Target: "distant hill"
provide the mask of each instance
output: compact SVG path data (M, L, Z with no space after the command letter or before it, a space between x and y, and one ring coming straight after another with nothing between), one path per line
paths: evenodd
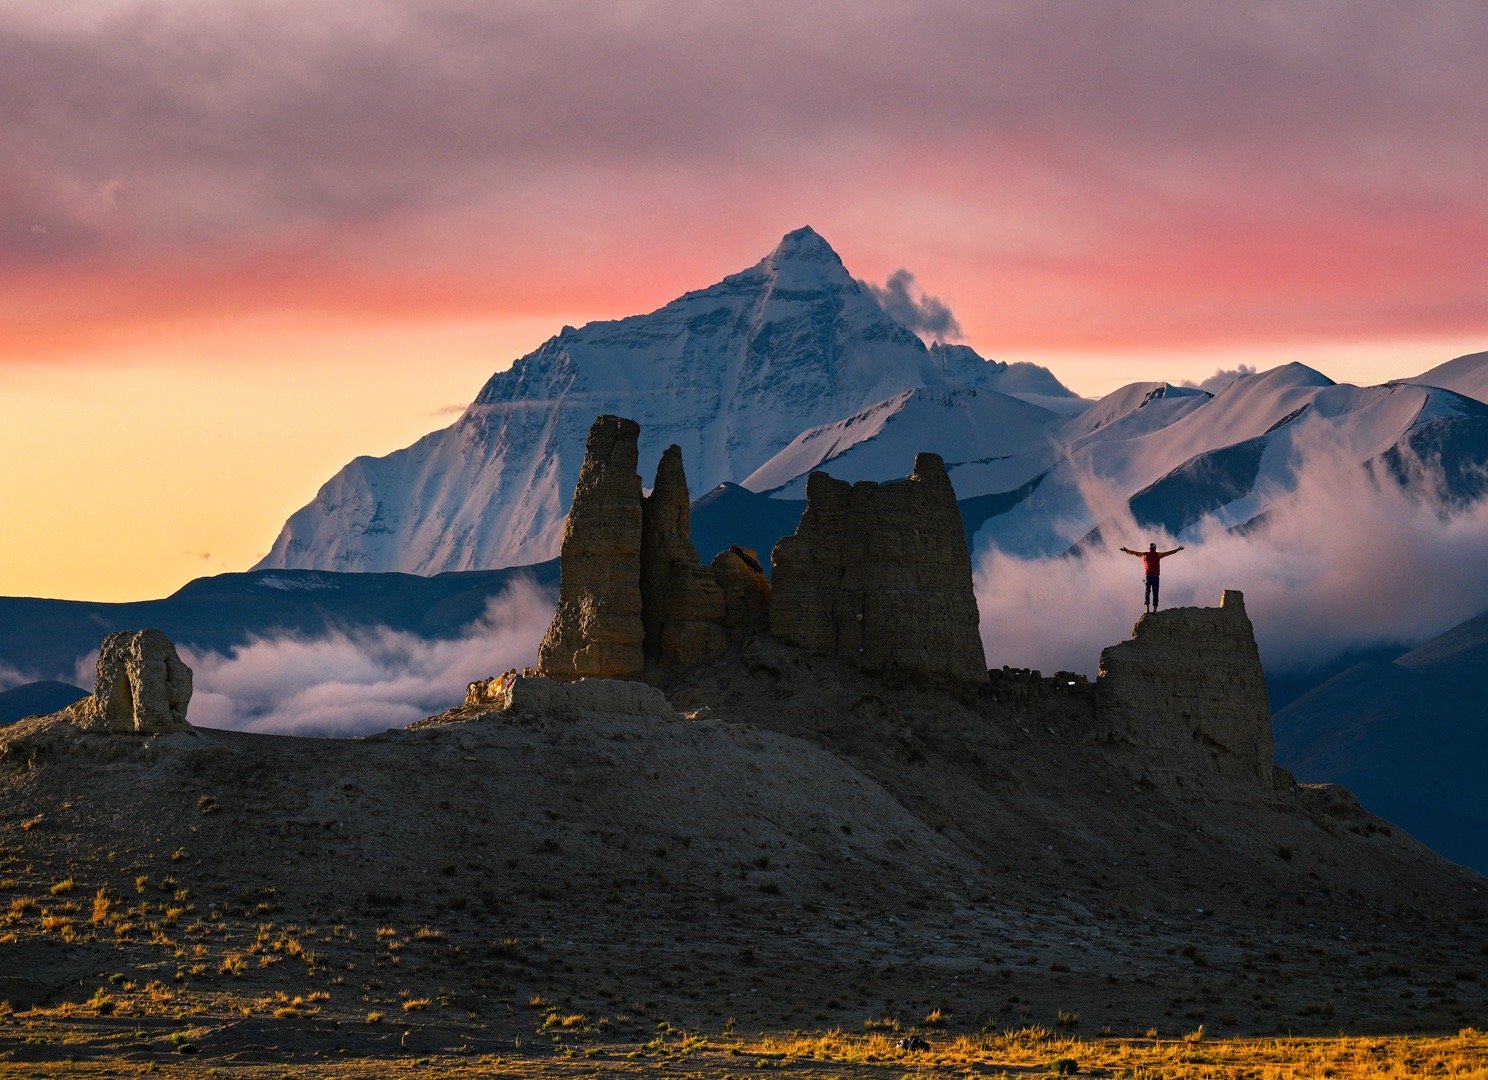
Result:
M1404 827L1418 839L1458 862L1488 873L1488 611L1391 660L1371 660L1357 664L1297 698L1274 715L1278 760L1305 782L1333 781L1350 788L1370 811Z
M18 686L0 692L0 725L9 724L28 716L52 713L61 709L86 696L88 692L74 685L54 680L44 680Z

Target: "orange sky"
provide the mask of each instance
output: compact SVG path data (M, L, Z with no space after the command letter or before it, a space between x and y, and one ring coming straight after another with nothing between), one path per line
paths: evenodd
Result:
M540 4L415 0L395 6L273 0L117 0L72 6L0 1L0 593L125 600L160 595L203 573L245 568L266 551L282 521L353 455L387 452L448 421L486 379L566 324L642 312L757 261L787 230L810 223L836 247L853 274L878 283L902 266L952 309L969 342L986 356L1044 363L1075 390L1096 396L1132 379L1202 379L1219 368L1303 360L1339 380L1374 383L1488 347L1488 111L1479 76L1488 23L1482 7L1087 5L845 5L805 26L787 3L732 10L656 2L593 10L580 26Z

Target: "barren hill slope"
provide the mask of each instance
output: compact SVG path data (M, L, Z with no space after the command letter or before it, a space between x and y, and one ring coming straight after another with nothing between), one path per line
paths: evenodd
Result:
M253 1046L396 1046L406 1025L417 1047L507 1047L547 1011L606 1018L617 1033L638 1038L661 1022L717 1028L732 1016L745 1028L845 1024L889 1014L913 1022L937 1006L970 1030L1077 1014L1081 1030L1316 1031L1454 1029L1483 1015L1484 882L1360 811L1338 788L1184 795L1152 779L1151 754L1092 737L1089 689L1009 676L971 693L886 682L764 639L682 678L669 689L676 716L579 716L463 722L360 740L304 740L199 729L155 738L65 734L29 720L0 737L0 874L12 883L0 996L18 1008L111 995L105 1030L197 1008L209 1052L251 1055ZM89 921L98 890L110 901L99 924ZM386 1014L399 1030L363 1022L369 1010Z

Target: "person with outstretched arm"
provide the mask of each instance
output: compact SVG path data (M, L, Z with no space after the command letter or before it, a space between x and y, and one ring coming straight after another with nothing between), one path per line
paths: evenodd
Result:
M1143 560L1145 576L1144 609L1150 611L1156 611L1159 605L1160 567L1161 560L1185 549L1182 545L1172 550L1163 552L1157 551L1155 543L1151 543L1147 551L1143 552L1121 547L1120 552L1139 557Z

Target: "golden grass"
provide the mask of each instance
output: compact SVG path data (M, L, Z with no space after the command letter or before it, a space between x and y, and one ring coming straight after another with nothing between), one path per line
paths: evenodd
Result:
M996 1034L932 1039L931 1051L914 1053L899 1050L896 1036L835 1031L810 1035L772 1036L741 1040L735 1049L739 1056L775 1063L807 1062L852 1066L900 1066L937 1076L1003 1070L1012 1075L1032 1069L1048 1071L1060 1059L1074 1060L1080 1075L1095 1073L1138 1080L1214 1080L1244 1077L1248 1080L1287 1080L1304 1077L1328 1077L1334 1080L1400 1080L1423 1075L1488 1079L1488 1036L1470 1027L1448 1037L1207 1038L1159 1039L1084 1039L1054 1034L1043 1028L1026 1028Z
M580 1057L538 1053L397 1055L373 1058L349 1055L334 1062L295 1061L294 1075L311 1080L365 1076L564 1078L650 1075L662 1068L675 1080L720 1080L759 1075L811 1077L815 1080L852 1077L923 1078L1101 1075L1119 1080L1299 1080L1321 1076L1336 1080L1403 1080L1407 1077L1436 1076L1472 1080L1488 1077L1488 1038L1468 1028L1457 1036L1423 1037L1402 1036L1265 1039L1208 1039L1199 1045L1176 1040L1073 1039L1060 1036L1030 1039L1022 1034L943 1038L928 1053L902 1053L887 1036L827 1034L655 1041L640 1055L634 1046L595 1044ZM89 1077L150 1072L163 1077L201 1076L212 1069L210 1040L203 1040L201 1056L180 1063L164 1052L147 1066L104 1056L41 1068L34 1063L0 1062L0 1080L44 1075ZM234 1063L230 1075L252 1079L284 1076L284 1065ZM55 1029L45 1031L32 1022L28 1027L37 1042L78 1044ZM76 1003L64 1016L59 1007L50 1014L61 1020L79 1015ZM308 1010L291 1012L281 1005L273 1014L313 1016ZM376 1024L382 1015L368 1013L367 1022Z

